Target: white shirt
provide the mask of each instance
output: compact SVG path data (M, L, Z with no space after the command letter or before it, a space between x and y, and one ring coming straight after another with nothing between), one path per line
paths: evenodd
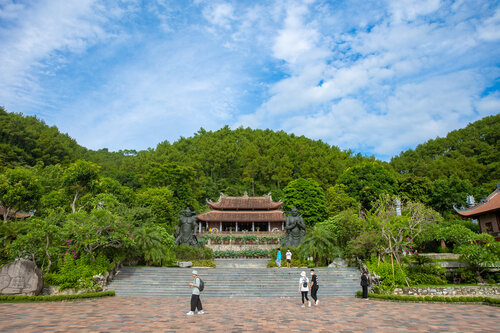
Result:
M291 261L292 253L289 251L287 251L286 255L286 259L290 259Z
M308 287L309 279L306 277L301 277L299 281L300 285L300 288L301 292L304 291L309 291L309 285ZM307 284L305 288L303 284L303 283L306 282Z

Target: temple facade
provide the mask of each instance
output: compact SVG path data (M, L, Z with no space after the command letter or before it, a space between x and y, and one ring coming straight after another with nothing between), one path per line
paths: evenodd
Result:
M282 210L282 202L273 202L271 196L267 195L259 197L251 197L246 194L240 197L232 197L221 194L217 202L206 201L211 210L198 215L197 219L199 223L199 232L201 233L203 229L212 233L225 232L282 232L284 228L285 217Z
M496 241L500 241L500 184L497 184L497 189L486 198L482 199L478 204L472 205L472 207L459 209L455 207L456 212L463 217L477 219L481 233L487 233L495 237Z

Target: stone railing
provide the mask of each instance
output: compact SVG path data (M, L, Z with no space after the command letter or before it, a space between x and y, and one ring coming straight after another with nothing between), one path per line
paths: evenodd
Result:
M397 295L420 296L493 296L500 297L500 286L444 286L442 287L417 287L395 288L393 294Z

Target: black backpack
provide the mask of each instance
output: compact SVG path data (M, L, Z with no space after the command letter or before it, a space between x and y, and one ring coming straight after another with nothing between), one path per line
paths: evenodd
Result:
M199 284L199 288L198 288L201 293L204 289L204 285L205 285L204 281L200 278L199 279L200 283Z

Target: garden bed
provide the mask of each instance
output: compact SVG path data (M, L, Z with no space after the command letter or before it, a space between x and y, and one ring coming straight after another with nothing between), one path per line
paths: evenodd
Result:
M45 302L64 301L81 299L102 297L115 296L115 290L110 290L108 291L97 292L77 294L65 295L56 295L34 296L12 295L0 295L0 303L6 303L29 302Z

